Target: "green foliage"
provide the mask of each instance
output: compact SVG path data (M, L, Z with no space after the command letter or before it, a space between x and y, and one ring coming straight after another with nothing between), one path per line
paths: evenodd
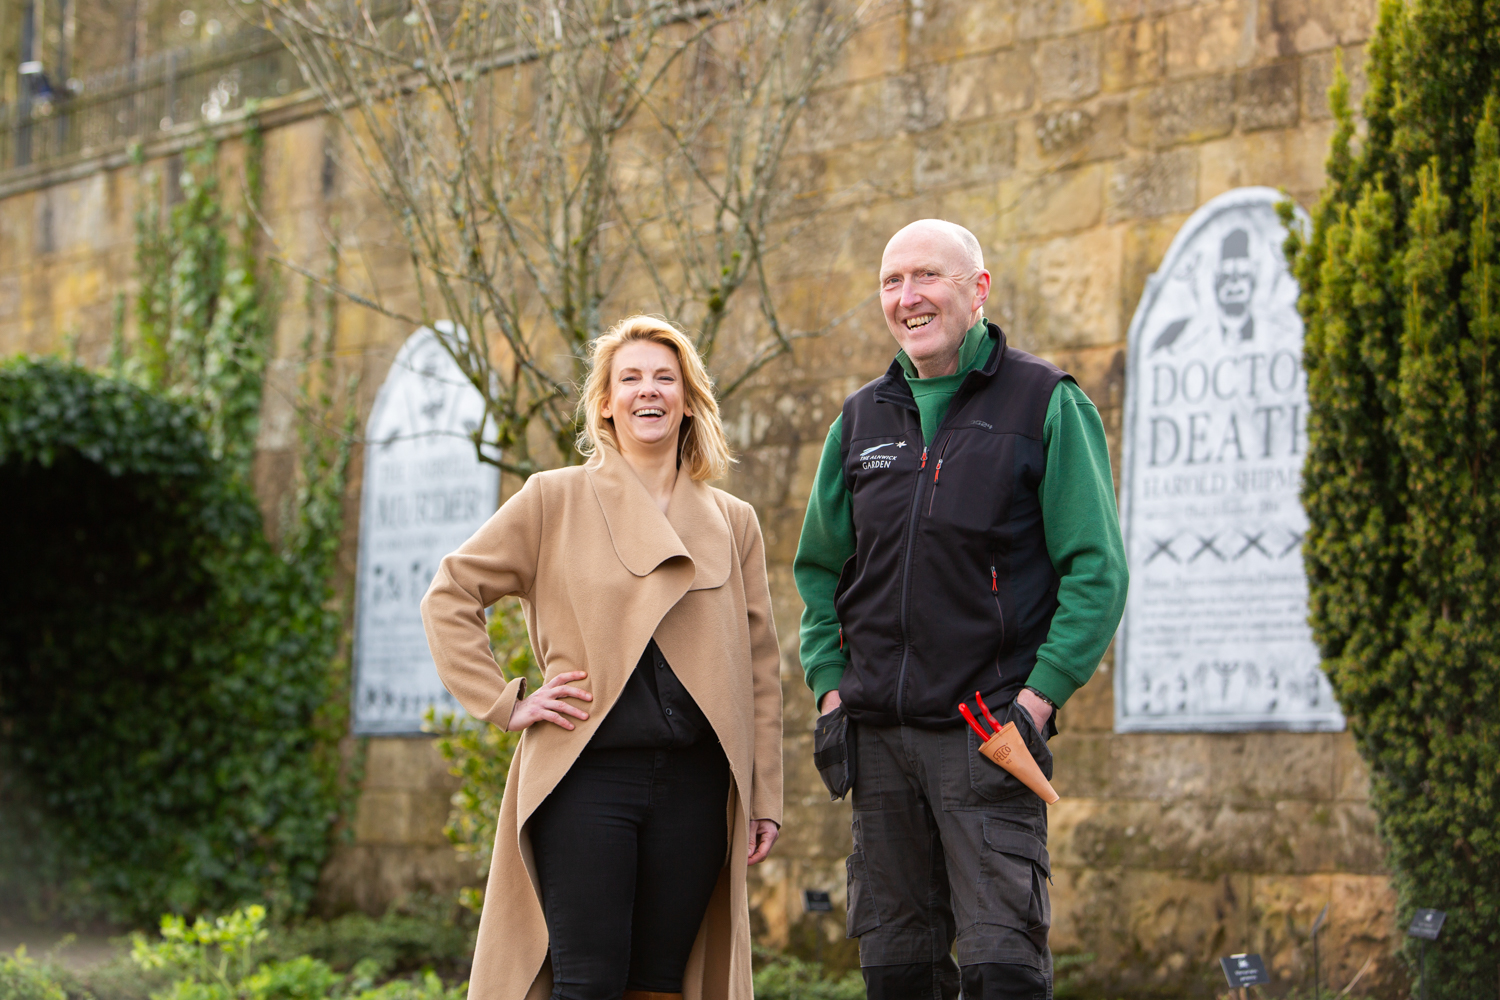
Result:
M453 775L461 779L460 787L454 795L449 820L443 831L462 857L476 861L480 877L488 874L506 778L521 735L450 712L440 716L431 708L425 716L426 728L437 735L435 744ZM541 675L532 651L519 603L511 599L492 607L489 622L490 646L507 679L525 676L531 688L541 685ZM482 907L483 891L473 886L460 890L459 902L477 914Z
M210 146L190 153L180 181L184 196L164 227L151 226L152 210L140 212L136 351L117 338L118 377L103 377L51 360L0 365L0 544L10 568L0 587L0 895L47 915L136 921L161 912L193 913L259 899L294 914L310 902L335 824L349 803L337 749L347 706L343 616L332 585L351 435L324 432L336 395L328 363L304 369L296 400L314 429L304 431L295 495L278 548L267 539L249 479L269 338L269 295L256 273L248 224L241 218L237 244L224 238Z
M1496 382L1496 216L1500 209L1500 109L1500 9L1469 0L1384 0L1378 29L1370 45L1362 143L1341 67L1330 99L1337 123L1326 189L1307 238L1294 234L1287 245L1302 286L1311 415L1303 497L1312 526L1304 549L1310 585L1310 619L1328 671L1372 776L1372 797L1389 850L1404 923L1419 905L1449 911L1442 942L1427 955L1429 997L1494 998L1500 978L1500 839L1493 820L1500 806L1500 416ZM1414 942L1406 955L1416 973Z
M169 969L175 974L171 987L151 993L151 1000L462 1000L467 991L466 984L449 988L429 969L413 980L393 980L376 987L373 981L382 974L377 961L367 959L359 962L347 976L336 971L326 962L310 955L261 960L269 934L264 926L265 910L255 905L211 920L200 916L191 926L175 915L162 918L160 941L152 942L139 933L133 937L132 959L144 969Z
M66 1000L65 991L35 961L27 957L24 946L17 949L13 955L0 955L0 998L7 1000Z
M863 977L859 971L849 971L837 979L825 978L823 966L787 955L780 955L757 949L755 957L757 967L753 976L753 990L756 1000L864 1000L866 993Z

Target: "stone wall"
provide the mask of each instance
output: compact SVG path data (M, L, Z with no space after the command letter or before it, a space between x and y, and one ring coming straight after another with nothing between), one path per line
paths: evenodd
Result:
M753 882L757 926L767 943L808 947L823 932L825 953L847 956L835 919L802 916L800 889L829 888L842 901L849 806L829 803L809 762L813 707L797 663L798 600L789 569L823 436L844 395L885 368L894 346L869 296L884 239L910 219L937 214L968 226L981 238L996 287L988 311L1018 343L1070 369L1102 411L1118 458L1126 329L1145 282L1192 209L1233 186L1270 184L1310 207L1320 186L1331 125L1324 96L1338 46L1358 85L1363 43L1373 27L1375 0L911 0L854 42L828 90L811 107L793 168L830 206L778 283L790 319L805 329L853 308L853 318L829 338L808 342L726 405L726 421L742 459L727 486L756 503L765 529L782 646L787 715L788 821L779 849ZM1114 735L1109 661L1062 712L1056 749L1060 802L1052 811L1054 943L1072 982L1138 994L1209 995L1219 954L1259 950L1285 985L1305 982L1311 966L1306 930L1324 903L1330 904L1323 979L1341 988L1364 968L1354 994L1397 996L1394 914L1362 768L1348 734ZM129 286L135 172L117 156L23 185L0 183L0 351L50 352L70 342L88 364L104 360L113 295ZM327 900L375 910L417 887L446 892L467 878L440 836L451 780L423 741L372 739L354 839L328 868ZM295 101L267 108L267 215L284 256L314 262L333 229L360 246L347 281L376 285L393 301L410 294L411 279L356 179L341 170L334 132ZM346 366L363 372L367 403L407 330L354 306L340 307L338 345ZM287 481L292 415L269 396L258 476L268 498ZM289 355L303 325L288 294L280 356ZM178 136L147 150L164 167L186 139ZM236 152L231 142L224 171L232 179Z

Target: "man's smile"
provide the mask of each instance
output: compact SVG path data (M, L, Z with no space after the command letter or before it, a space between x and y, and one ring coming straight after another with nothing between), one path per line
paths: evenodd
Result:
M925 326L937 318L935 314L926 314L919 316L911 317L904 321L907 329L912 330Z

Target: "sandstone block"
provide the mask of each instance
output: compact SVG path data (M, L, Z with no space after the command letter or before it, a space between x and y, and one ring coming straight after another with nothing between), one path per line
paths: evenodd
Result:
M361 793L353 825L356 844L397 845L408 843L411 823L411 802L408 792L368 789Z
M1045 351L1117 343L1122 337L1119 304L1119 282L1122 242L1118 227L1100 228L1023 247L1016 299L1016 328L1021 346L1026 350Z
M740 451L738 463L731 473L729 485L735 494L763 510L783 505L787 499L795 466L793 459L795 446L788 444L762 446Z
M1369 38L1375 26L1378 13L1378 0L1267 0L1261 3L1257 20L1259 56L1263 59L1331 48L1336 45L1349 45L1363 42Z
M1102 415L1123 406L1125 359L1123 345L1102 345L1095 347L1052 352L1047 359L1071 374ZM1109 666L1102 663L1094 678L1084 690L1096 684L1101 691L1110 687ZM1068 708L1073 709L1073 700L1069 699Z
M1007 241L1032 236L1083 229L1096 225L1101 217L1103 198L1103 168L1097 164L1006 180L1000 186L1001 219L1000 238Z
M1131 223L1126 229L1124 249L1124 267L1122 279L1122 303L1127 315L1132 318L1142 295L1147 278L1159 268L1173 239L1185 220L1185 216L1170 215Z
M1129 139L1134 145L1157 149L1188 142L1199 142L1229 133L1233 126L1234 110L1234 89L1232 76L1220 75L1164 84L1132 97L1130 104Z
M1011 46L1016 38L1016 13L1010 4L994 3L974 3L963 0L914 0L907 17L908 39L913 63L935 60L948 60L973 54Z
M950 121L958 121L987 117L1023 110L1032 104L1034 89L1034 81L1028 54L1013 50L1006 50L957 61L949 67L947 116Z
M1065 34L1103 25L1108 17L1108 5L1106 0L1028 0L1019 5L1017 24L1017 37L1023 40Z
M1114 792L1111 780L1112 767L1110 742L1114 737L1105 734L1082 733L1057 736L1051 743L1055 763L1053 785L1065 799L1108 797Z
M864 191L887 197L903 197L910 192L916 151L914 141L894 129L892 135L883 141L862 143L831 150L823 156L821 186L834 198L858 197Z
M1075 101L1092 96L1099 91L1101 84L1101 45L1103 33L1098 30L1044 41L1038 45L1036 58L1039 97L1041 101Z
M1105 92L1116 92L1155 82L1164 76L1163 54L1163 37L1158 19L1132 20L1124 24L1113 23L1106 29L1102 44L1101 85Z
M1209 752L1212 734L1140 733L1111 736L1109 744L1111 761L1109 797L1123 799L1177 799L1209 796L1212 791Z
M1328 101L1328 93L1334 81L1334 71L1337 54L1332 50L1304 56L1300 62L1300 80L1301 114L1305 121L1320 121L1330 118L1332 113ZM1351 106L1357 111L1361 108L1368 85L1365 69L1366 51L1363 45L1355 45L1343 49L1343 65L1349 84Z
M939 64L916 71L889 77L884 82L882 120L884 134L887 139L894 139L897 129L909 133L924 132L939 126L946 116L947 64Z
M1333 800L1336 756L1335 743L1332 734L1253 732L1215 734L1207 746L1214 796L1227 801L1245 801L1299 799L1328 802Z
M1106 220L1112 222L1189 212L1197 205L1197 161L1192 150L1184 149L1123 160L1111 165L1106 192Z
M1241 131L1248 132L1269 128L1284 128L1296 125L1300 109L1299 90L1300 65L1294 61L1284 61L1243 72L1239 80L1237 110L1237 121Z
M371 737L367 752L365 789L380 789L424 790L437 785L451 790L453 779L447 774L447 770L430 737Z
M878 79L864 81L819 92L811 97L792 142L792 149L799 151L824 151L881 137L884 125L882 119L884 83Z
M981 121L972 125L947 128L925 134L915 154L914 183L918 191L954 184L983 184L988 191L992 182L1009 174L1016 162L1016 124L1012 121Z
M828 86L837 86L873 78L880 78L889 73L892 66L900 65L905 27L902 18L893 14L876 19L851 39L843 51L843 56L830 69L827 78Z
M1164 56L1166 73L1170 77L1222 72L1233 67L1249 65L1255 53L1255 37L1253 33L1256 11L1254 0L1219 0L1219 2L1201 4L1167 15L1162 23L1165 37Z
M12 271L11 273L0 273L0 327L8 327L19 320L22 294L22 276ZM0 336L0 345L7 344L7 338ZM13 348L6 353L15 353Z
M1121 99L1109 99L1086 106L1076 106L1039 113L1023 123L1019 131L1018 160L1023 170L1050 170L1114 157L1124 153L1127 104Z
M1198 148L1198 197L1204 200L1236 187L1251 185L1266 185L1287 190L1295 197L1314 197L1324 182L1328 145L1332 132L1332 121L1324 121L1296 129L1269 130L1207 143Z
M1352 734L1346 732L1335 736L1336 768L1335 796L1338 800L1362 803L1368 803L1370 788L1369 771L1355 744Z

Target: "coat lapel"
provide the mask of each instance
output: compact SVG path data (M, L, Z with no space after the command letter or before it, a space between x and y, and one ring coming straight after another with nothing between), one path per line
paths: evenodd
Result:
M599 458L586 467L619 560L635 576L644 578L670 559L687 558L694 565L694 579L689 589L711 589L724 585L732 566L733 540L729 524L705 483L695 481L684 471L679 473L667 515L663 514L632 469L618 453L607 446L599 448Z

